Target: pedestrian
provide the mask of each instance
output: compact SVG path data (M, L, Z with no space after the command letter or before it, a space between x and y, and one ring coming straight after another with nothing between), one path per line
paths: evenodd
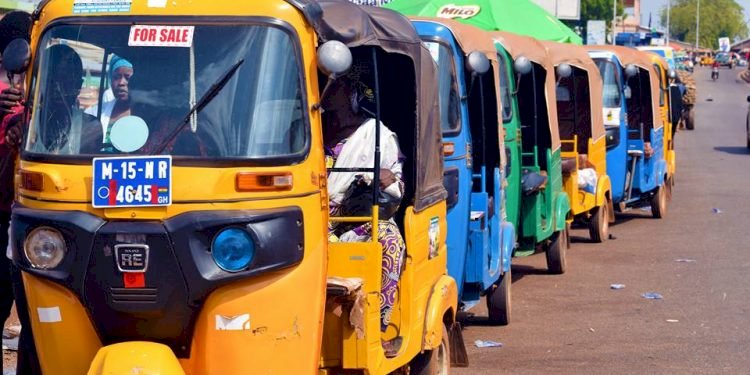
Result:
M5 132L0 130L0 320L4 324L9 316L15 299L20 320L24 326L28 326L28 312L18 306L20 301L26 298L13 298L22 288L20 284L20 275L14 272L11 262L6 255L6 249L9 245L9 230L12 204L15 198L14 183L16 147L10 145L5 142ZM6 14L0 21L0 55L10 42L20 38L30 41L31 16L28 12L16 11ZM12 82L6 81L7 73L0 62L0 114L0 121L12 113L21 112L21 94L20 87L11 87ZM19 345L17 374L27 374L32 372L30 363L24 356L25 348L33 344L29 327L22 329Z

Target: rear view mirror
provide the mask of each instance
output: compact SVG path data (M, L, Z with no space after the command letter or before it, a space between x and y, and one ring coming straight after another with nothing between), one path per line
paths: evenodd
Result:
M343 43L339 41L328 41L321 45L317 51L318 64L319 68L323 73L331 78L335 78L347 72L351 67L353 58L350 49Z
M490 63L487 57L483 53L476 51L470 53L467 59L467 64L470 71L475 74L481 75L486 73L490 68Z
M638 68L632 64L629 64L625 69L625 74L627 78L631 78L638 74Z
M746 98L747 102L749 102L750 104L750 95Z
M561 63L563 64L558 65L556 69L556 73L558 78L558 80L568 78L573 74L572 69L570 65L566 63Z
M520 56L514 60L514 69L516 73L523 75L527 74L532 71L532 66L530 60L524 56Z
M10 42L2 54L3 60L3 66L7 72L14 74L22 74L28 69L30 61L30 47L28 42L24 39L19 38Z

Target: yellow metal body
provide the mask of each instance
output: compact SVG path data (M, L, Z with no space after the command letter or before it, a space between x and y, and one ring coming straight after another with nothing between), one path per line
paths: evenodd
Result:
M409 206L403 222L403 232L408 254L392 319L392 327L383 335L380 331L379 293L381 284L382 249L378 243L327 243L328 202L320 112L310 107L308 111L311 127L310 149L307 158L298 164L281 167L226 168L172 167L173 204L169 207L96 209L91 206L92 167L19 161L19 170L40 173L43 177L43 191L18 190L18 203L31 209L87 212L107 220L158 221L193 211L263 209L300 206L304 214L305 259L293 268L230 284L215 291L208 297L197 320L189 358L170 357L164 346L152 343L136 342L103 346L86 309L72 292L58 285L27 273L23 273L36 347L44 374L66 375L95 374L152 374L146 370L159 366L157 373L194 375L259 373L268 374L308 374L351 369L373 374L384 374L401 368L421 352L439 346L444 325L454 321L457 308L457 286L446 274L446 207L444 201L417 213ZM308 103L320 102L316 55L317 37L300 12L282 0L270 0L246 3L229 0L167 2L164 8L150 7L144 1L133 1L130 13L99 13L82 17L117 16L129 23L131 16L263 16L286 23L294 29L300 42ZM358 337L345 314L326 308L326 279L330 276L362 278L364 296L364 336ZM234 179L239 172L290 173L294 182L291 190L283 192L237 192ZM32 30L32 51L36 50L44 29L53 21L73 16L73 0L53 0L44 7ZM222 331L215 328L215 316L235 316L250 313L252 328L248 331ZM401 352L394 358L385 358L380 340L403 337ZM61 319L56 322L39 322L37 308L59 307ZM430 251L429 226L434 217L439 221L438 252ZM141 372L133 372L143 362L129 357L127 353L137 353L150 367ZM377 217L342 219L346 221L377 221ZM70 337L75 337L75 345L70 344Z
M454 280L446 275L447 250L445 244L447 229L445 201L417 213L411 207L407 208L403 226L407 252L404 269L401 277L398 297L394 306L389 329L383 335L380 330L380 303L382 248L378 242L358 243L329 243L329 276L348 278L360 278L363 282L361 298L364 298L361 326L364 335L357 335L357 329L349 319L351 309L357 309L357 304L346 308L346 304L329 302L326 307L322 359L322 373L335 373L336 369L360 369L371 374L387 374L405 366L420 352L438 347L442 339L443 325L453 323L457 306L457 288ZM380 340L390 340L398 336L404 340L398 355L392 358L386 358ZM438 219L439 229L436 253L432 252L428 233L432 219ZM356 298L352 295L351 302Z
M572 217L568 217L570 222L576 216L589 214L594 208L604 206L611 197L611 182L606 172L606 138L601 136L598 140L588 139L588 148L587 159L596 171L598 177L595 194L589 193L579 188L578 183L578 173L579 169L587 167L580 164L577 135L571 140L561 139L563 150L560 155L564 159L574 159L577 167L572 172L563 174L563 188L569 197L571 209Z
M673 129L677 124L672 124L670 116L670 107L668 72L669 68L665 61L659 56L652 56L654 67L658 72L660 92L660 101L659 112L664 124L664 133L665 159L667 163L667 174L670 179L676 173L676 155L674 146Z
M234 210L300 207L304 214L304 260L295 267L228 285L213 292L205 302L195 327L190 358L178 360L184 373L196 375L213 374L241 374L249 371L267 374L309 374L317 372L319 365L326 282L327 252L327 197L323 189L325 174L320 113L308 108L311 125L310 152L305 160L293 166L260 168L173 167L173 203L170 207L142 208L94 209L91 205L91 167L19 161L19 169L41 173L44 180L42 192L18 189L18 202L27 208L63 211L84 211L109 220L164 220L186 212L213 210ZM91 322L97 316L89 316L74 294L57 285L25 273L24 276L36 347L44 374L78 375L87 373L98 350L108 358L126 359L113 353L121 347L103 348ZM44 7L32 30L32 51L36 50L43 30L52 22L65 17L94 17L103 15L122 17L123 22L132 22L131 16L264 16L286 23L294 29L300 40L302 63L309 104L319 102L316 56L317 37L300 12L282 0L240 3L230 0L168 2L165 8L148 7L146 1L133 1L130 13L99 13L92 15L73 14L73 0L53 0ZM294 180L292 190L284 192L237 192L234 185L237 172L289 172ZM220 331L215 329L215 315L234 316L242 314L251 314L251 331ZM37 318L37 308L59 307L61 318L60 322L42 323ZM95 366L91 374L113 374L118 372L97 371ZM167 366L160 374L181 373L169 371ZM299 293L302 285L307 292Z

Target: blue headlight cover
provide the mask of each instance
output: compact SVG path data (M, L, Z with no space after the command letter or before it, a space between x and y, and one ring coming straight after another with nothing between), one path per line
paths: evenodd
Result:
M214 238L211 249L213 258L216 264L225 271L232 272L238 272L246 269L252 261L255 255L255 245L251 236L247 231L239 228L229 228L223 230Z

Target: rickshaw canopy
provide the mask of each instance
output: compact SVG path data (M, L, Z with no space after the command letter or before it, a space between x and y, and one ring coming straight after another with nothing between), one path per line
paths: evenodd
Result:
M290 4L300 9L314 29L321 43L334 40L342 42L351 48L360 47L372 47L381 49L388 53L401 55L413 61L416 89L416 124L392 123L387 125L398 134L397 127L407 129L415 126L414 143L410 145L402 141L401 148L412 147L415 160L406 163L414 164L414 175L406 178L413 178L415 183L414 207L417 212L445 198L447 194L442 183L442 139L437 94L438 90L435 75L435 63L408 19L404 16L390 10L376 7L359 6L343 0L288 0ZM389 73L389 69L382 69L380 73L381 77L386 77Z
M533 36L538 39L555 41L566 43L582 44L582 39L562 22L535 3L529 0L395 0L385 6L408 15L431 17L452 18L460 22L473 25L484 30L493 31L504 31Z
M561 146L559 132L558 118L556 98L556 85L554 63L546 47L539 41L533 38L506 32L495 32L490 33L496 42L500 43L511 56L514 59L524 56L534 63L540 66L547 72L545 83L545 94L548 118L547 121L551 138L551 150L558 150Z
M599 109L603 108L603 82L598 67L590 57L584 48L580 46L545 41L541 43L548 49L551 58L555 66L565 63L585 71L588 77L588 90L590 102L590 113L591 131L592 139L596 140L605 135L605 131L603 123L603 112Z
M639 51L635 49L621 46L601 45L595 46L586 46L585 48L590 51L608 51L614 53L618 58L623 66L625 67L631 64L643 70L648 72L651 92L652 104L652 112L654 128L657 129L663 127L663 123L660 114L659 94L660 90L659 78L652 61L650 53Z

